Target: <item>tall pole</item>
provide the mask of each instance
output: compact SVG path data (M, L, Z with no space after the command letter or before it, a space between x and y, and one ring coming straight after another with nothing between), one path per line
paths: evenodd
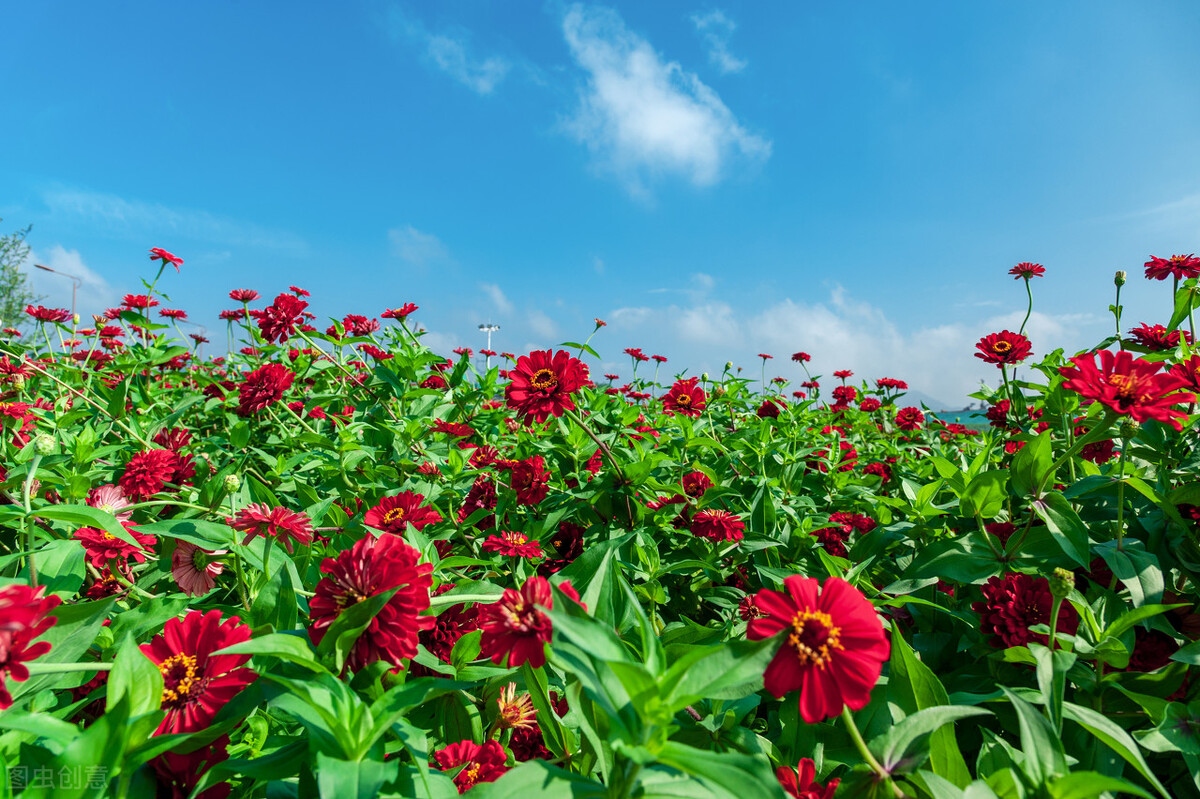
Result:
M33 264L36 268L68 278L72 281L72 301L71 308L72 318L76 313L76 307L77 289L81 286L82 280L77 276L56 270L47 266L39 264Z
M499 330L500 326L495 324L487 323L478 325L478 329L486 333L486 350L490 353L491 349L491 336L493 332ZM490 371L490 360L491 354L485 354L485 369Z

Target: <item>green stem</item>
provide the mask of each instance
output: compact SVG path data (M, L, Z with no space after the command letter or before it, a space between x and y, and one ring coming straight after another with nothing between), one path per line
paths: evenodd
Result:
M1032 307L1032 296L1030 283L1030 279L1027 275L1024 280L1027 293L1028 301L1027 312L1020 328L1019 334L1023 335L1028 321L1031 315Z
M35 452L25 479L23 487L23 506L25 515L23 522L26 528L27 540L27 550L26 561L29 572L29 583L31 587L37 585L37 575L35 563L35 538L34 534L35 526L30 519L31 511L31 498L32 484L35 478L38 467L43 456L40 452Z
M1057 626L1060 610L1064 598L1055 596L1053 600L1052 610L1049 625L1049 649L1053 652L1056 645L1056 638Z
M76 672L99 672L112 671L113 663L89 662L41 663L35 661L24 664L27 668L31 675Z
M1121 314L1120 296L1121 292L1121 285L1116 285L1116 301L1114 305L1115 329L1116 336L1118 340L1120 348L1124 350L1124 342L1121 338L1121 328L1120 324Z
M1124 475L1129 439L1122 439L1122 444L1118 468L1119 480L1117 492L1118 497L1117 520L1117 550L1121 551L1123 547L1124 523L1124 502L1123 502L1125 483Z
M878 780L882 781L891 786L894 796L901 799L906 795L892 781L891 776L870 751L855 723L848 707L844 705L841 716L846 728L849 733L856 748L865 761L877 775Z
M1113 425L1119 415L1115 410L1107 409L1105 415L1096 426L1084 436L1075 440L1071 447L1058 459L1052 465L1043 478L1037 488L1036 497L1040 497L1048 480L1059 468L1084 447L1101 439Z

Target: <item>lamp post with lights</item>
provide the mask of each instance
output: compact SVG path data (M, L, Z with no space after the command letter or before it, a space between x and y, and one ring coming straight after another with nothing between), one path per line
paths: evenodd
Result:
M82 280L77 276L56 270L47 266L39 264L34 264L35 268L65 277L72 281L73 288L72 291L72 302L71 309L72 317L74 317L76 312L76 297L78 288L82 286Z
M481 332L485 332L487 337L486 350L491 351L491 336L494 331L500 330L500 325L488 323L486 324L481 324L477 327ZM485 355L486 363L485 369L490 370L490 355Z

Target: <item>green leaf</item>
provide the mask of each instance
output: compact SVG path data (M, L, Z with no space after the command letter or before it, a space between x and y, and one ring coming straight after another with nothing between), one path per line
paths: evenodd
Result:
M1052 536L1067 556L1086 569L1090 563L1090 541L1087 528L1069 501L1060 492L1052 491L1031 503L1034 510L1045 523Z
M471 799L511 799L516 796L525 799L600 799L609 796L606 787L583 776L577 775L541 760L532 760L518 765L494 782L476 785L469 793Z
M163 699L164 679L159 667L144 654L131 638L127 637L120 643L107 683L106 709L110 709L123 698L127 700L131 714L138 715L160 709Z
M234 530L226 525L194 519L177 519L175 520L160 521L139 525L137 529L139 533L183 540L207 550L226 549L235 542Z
M1171 656L1171 660L1190 665L1196 666L1200 666L1200 641L1195 641L1181 648Z
M370 596L344 609L326 630L317 648L318 654L322 660L332 660L334 672L340 673L353 647L374 618L391 599L399 589L399 587Z
M399 766L397 761L385 762L381 759L347 760L332 757L319 751L316 756L317 765L316 772L319 794L322 799L373 799L379 795L379 790L383 784L396 776Z
M1000 686L1002 690L1017 711L1022 750L1025 756L1024 763L1024 770L1036 786L1045 785L1054 778L1068 772L1065 755L1061 741L1048 720L1031 705L1006 687Z
M1010 470L1012 487L1015 494L1022 497L1031 494L1036 489L1050 482L1052 475L1050 475L1052 463L1051 430L1046 430L1020 449L1014 457Z
M1031 643L1029 649L1035 659L1038 682L1049 717L1057 733L1061 736L1062 722L1062 709L1067 671L1073 666L1077 659L1076 654L1056 649L1053 654L1049 648L1037 643Z
M944 705L936 707L927 708L908 716L892 727L882 736L872 741L872 751L877 754L881 763L889 773L896 773L913 745L920 737L934 732L962 718L992 714L989 710L968 706ZM953 741L953 729L948 730Z
M1109 793L1116 795L1128 794L1151 799L1153 795L1136 785L1120 778L1104 775L1094 771L1077 771L1055 780L1049 787L1049 796L1053 799L1091 799Z
M86 505L71 505L64 504L44 507L32 512L32 516L40 518L66 522L84 527L97 528L129 544L141 549L142 545L136 541L112 514Z
M316 659L311 645L305 636L282 633L271 633L224 648L213 654L245 654L275 657L288 662L296 664L319 673L328 673L327 669Z
M699 778L719 796L731 799L777 799L780 795L780 788L769 761L763 756L754 756L732 752L720 753L698 749L673 741L667 741L657 753L657 761Z
M1145 619L1179 608L1189 606L1185 604L1174 604L1170 605L1154 604L1133 608L1124 612L1105 629L1104 636L1118 638L1123 634Z
M1164 797L1170 799L1170 795L1145 761L1136 742L1125 730L1106 716L1092 709L1064 701L1063 709L1064 717L1082 726L1104 743L1129 763Z
M980 516L984 518L993 518L1002 510L1007 494L1006 485L1008 472L1000 470L989 470L976 475L967 486L960 498L960 506L963 515L969 518Z
M736 640L713 646L699 647L689 651L673 663L659 683L664 702L671 713L703 699L737 699L761 690L764 671L782 644L777 637L758 641Z
M1165 586L1165 581L1157 556L1143 549L1141 543L1126 538L1121 549L1117 548L1117 541L1104 542L1096 546L1095 550L1122 584L1129 590L1134 606L1160 602Z
M250 613L253 628L260 628L269 625L277 631L289 631L297 625L298 617L297 598L288 569L282 568L275 571L268 582L258 593L253 602Z

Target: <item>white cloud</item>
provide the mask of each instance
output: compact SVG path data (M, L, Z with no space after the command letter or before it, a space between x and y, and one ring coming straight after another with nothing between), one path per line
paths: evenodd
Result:
M731 160L763 161L771 155L771 142L745 130L715 92L676 62L664 61L647 40L627 29L621 17L614 10L572 5L563 20L563 32L575 62L587 73L586 84L581 91L579 108L565 127L598 157L601 167L616 174L635 196L648 196L648 179L663 174L681 175L697 186L713 185L723 177Z
M447 249L437 236L423 232L410 225L398 228L393 228L388 231L388 236L392 253L414 267L425 268L436 262L443 261L449 257Z
M170 239L175 236L204 241L209 247L218 243L283 251L291 255L304 255L308 249L307 243L300 237L288 231L275 230L213 214L208 212L125 199L114 195L72 188L44 190L42 197L52 215L79 219L131 238L143 238L171 250Z
M737 25L721 11L716 9L705 13L694 13L690 18L708 49L709 60L724 74L740 72L747 66L747 62L734 56L728 49L729 40Z
M489 283L482 283L478 285L488 296L499 313L507 315L512 313L513 309L512 304L498 285Z
M34 293L43 297L40 302L48 307L71 309L73 297L73 281L64 275L72 275L79 278L79 286L74 295L76 313L80 314L83 326L89 326L91 316L117 304L118 292L99 274L87 265L77 250L68 250L57 243L44 252L32 252L21 268L30 275L30 284ZM60 274L51 273L35 268L34 264L46 265Z
M407 15L397 7L390 10L390 25L393 36L399 36L416 43L424 49L424 54L434 66L474 92L483 95L491 94L510 72L512 65L508 59L497 55L477 57L472 53L468 37L464 32L457 35L432 32L419 20Z
M558 325L544 313L540 311L535 310L526 314L525 320L532 332L545 339L550 340L558 338Z
M593 257L593 263L592 263L594 271L599 275L604 275L606 267L605 262L599 257Z

